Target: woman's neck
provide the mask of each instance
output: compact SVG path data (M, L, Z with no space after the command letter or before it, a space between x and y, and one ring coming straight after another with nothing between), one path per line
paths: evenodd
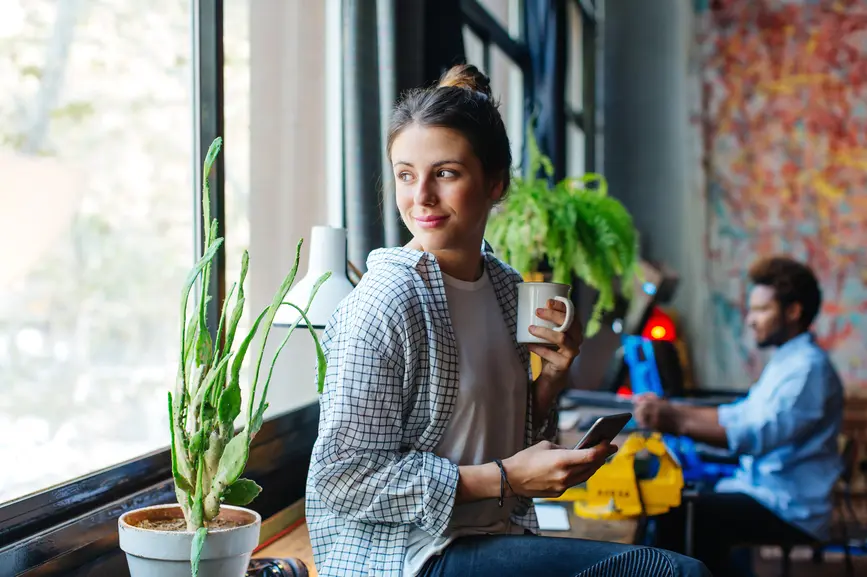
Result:
M428 250L415 240L411 240L406 246L413 249L428 252L434 255L442 272L459 280L472 282L481 278L483 271L483 258L481 252L481 242L474 248L454 248L435 250Z

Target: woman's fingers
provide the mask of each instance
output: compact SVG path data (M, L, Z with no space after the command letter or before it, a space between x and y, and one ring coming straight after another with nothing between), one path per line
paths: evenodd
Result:
M616 447L612 447L607 441L593 447L585 449L578 449L565 451L563 456L564 464L568 467L583 465L593 463L600 460L604 461L612 452L616 451Z

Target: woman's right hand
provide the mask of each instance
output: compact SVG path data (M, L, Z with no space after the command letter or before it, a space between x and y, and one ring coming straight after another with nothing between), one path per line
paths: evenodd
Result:
M543 441L526 449L503 461L503 465L511 488L518 495L526 497L559 497L568 489L589 479L604 463L606 459L618 450L616 446L605 443L586 449L571 449L562 447L547 441Z

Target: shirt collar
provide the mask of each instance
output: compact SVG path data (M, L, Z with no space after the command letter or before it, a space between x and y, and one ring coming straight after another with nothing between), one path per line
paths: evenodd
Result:
M367 264L368 269L382 263L390 263L401 264L413 268L418 268L421 263L436 264L436 259L432 254L405 247L396 247L392 248L387 248L375 249L368 255ZM486 262L491 262L494 253L493 248L484 238L481 247L481 253L484 257Z
M789 352L798 350L805 346L814 344L815 340L814 335L809 331L802 333L786 342L778 348L774 355L775 358L786 356Z

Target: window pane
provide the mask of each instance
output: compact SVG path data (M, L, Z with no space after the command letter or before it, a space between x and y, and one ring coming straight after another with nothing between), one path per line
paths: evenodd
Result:
M249 24L250 20L250 0L227 0L224 5L224 85L225 165L226 275L227 290L240 279L241 257L244 250L249 250L250 234L249 204L250 192L250 54ZM246 334L250 326L249 303L245 308L237 334ZM256 273L254 268L248 273L244 288L249 291L252 276ZM242 385L246 385L248 371L242 371Z
M56 2L45 0L6 0L0 8L0 172L4 176L0 194L0 381L0 503L167 446L166 393L176 373L180 289L194 255L191 147L191 16L188 0L155 0L151 2Z
M502 27L514 38L519 37L519 32L520 28L516 26L514 20L516 20L515 16L519 9L519 0L479 0L479 2L494 19Z
M570 122L567 125L567 140L566 144L567 158L567 176L574 177L582 176L585 171L585 136L582 130L578 126Z
M582 12L575 2L569 1L567 5L568 21L568 40L566 94L566 104L573 110L577 112L583 109L583 45Z
M466 59L467 63L475 65L480 69L484 68L484 45L482 41L472 30L469 26L463 26L463 36Z
M512 148L513 166L520 167L524 128L523 85L523 73L520 67L516 64L501 50L495 45L491 45L491 70L489 74L494 95L500 102L500 111L506 126Z

